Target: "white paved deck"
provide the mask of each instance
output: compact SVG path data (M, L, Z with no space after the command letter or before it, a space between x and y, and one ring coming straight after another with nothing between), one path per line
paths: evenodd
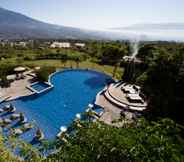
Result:
M135 103L129 102L129 100L127 98L125 93L121 90L121 86L117 87L116 85L111 84L108 88L106 92L105 91L105 95L108 99L109 100L113 103L120 107L125 108L127 106L129 106L130 109L138 111L144 111L142 110L146 109L147 105L147 102L141 103Z
M105 112L103 114L100 118L99 120L109 125L115 126L118 127L122 127L126 125L127 123L131 123L132 122L132 118L133 114L132 112L125 112L125 116L124 120L120 121L118 121L121 117L120 113L122 110L123 109L119 108L116 106L112 104L107 100L103 94L101 95L97 95L96 102L94 103L104 108ZM114 122L115 121L117 122Z
M34 78L33 77L28 75L27 76L25 72L26 78L24 79L16 80L11 83L10 87L5 88L1 88L1 96L6 97L10 96L11 97L7 99L10 100L11 100L21 96L24 96L32 94L32 92L28 89L25 87L30 84L31 84L30 80Z
M108 101L103 94L98 94L96 98L96 100L95 104L100 106L104 108L105 112L104 113L100 118L100 121L102 121L107 124L112 125L112 121L116 120L120 118L120 115L121 109L116 106L115 106Z

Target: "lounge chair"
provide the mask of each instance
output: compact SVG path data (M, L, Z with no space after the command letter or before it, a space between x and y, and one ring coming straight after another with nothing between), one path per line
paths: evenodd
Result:
M16 111L16 110L15 106L11 105L10 106L10 110L9 108L8 112L12 113Z
M92 111L94 114L95 115L100 118L104 113L105 112L103 108L94 108Z
M10 117L11 120L15 120L19 118L20 118L20 114L12 114Z
M16 110L16 108L11 104L7 104L9 105L5 105L3 109L4 111L11 112L15 112Z
M27 122L27 118L24 117L24 120L19 121L23 124Z
M60 129L60 131L57 135L58 139L59 138L63 137L67 130L68 129L64 126L61 126Z
M11 132L15 135L19 135L23 134L23 133L22 129L18 128L13 129L13 132Z
M23 113L20 113L20 118L19 116L20 120L20 123L26 123L27 121L27 117L26 119Z
M39 129L36 131L35 138L36 140L40 141L44 139L44 135L42 131Z
M26 131L33 128L33 124L31 123L25 123L23 126L22 130L25 131Z
M4 111L8 111L10 108L11 107L10 104L8 104L4 106L3 109Z
M61 138L63 136L63 132L60 131L56 136L58 137L56 138Z
M8 99L12 97L10 96L4 96L6 97L1 97L0 99L0 103L2 103Z
M88 108L92 109L94 106L93 104L88 104Z
M0 109L0 113L3 113L5 111L2 109Z
M7 119L2 119L3 123L3 124L7 125L11 123L13 121L11 119L5 118Z
M64 132L60 132L57 134L57 138L58 138L65 142L66 144L68 142L66 138L65 137L66 134Z

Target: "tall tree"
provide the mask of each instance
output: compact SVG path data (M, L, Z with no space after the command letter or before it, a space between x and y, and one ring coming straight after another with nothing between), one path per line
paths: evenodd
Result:
M117 70L120 65L120 64L122 61L123 57L127 52L126 48L122 47L118 47L114 45L109 45L105 47L104 47L102 51L102 55L101 62L105 64L107 63L110 64L114 65L113 76L114 77L115 77Z
M60 60L64 68L65 68L67 60L68 60L68 58L67 54L62 54Z
M169 53L168 51L160 49L157 54L154 54L152 58L150 58L147 71L143 73L143 77L138 77L145 80L140 82L144 83L143 84L143 89L144 91L150 99L148 113L154 117L170 117L178 121L183 122L184 122L183 117L183 112L181 108L184 104L184 70L184 55L178 54Z

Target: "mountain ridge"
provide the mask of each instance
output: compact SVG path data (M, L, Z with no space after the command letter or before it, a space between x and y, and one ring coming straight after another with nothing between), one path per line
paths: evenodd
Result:
M84 29L59 25L52 24L43 22L39 20L30 17L23 14L8 10L1 7L0 8L0 39L116 39L115 36L109 35L107 33L103 32L95 31Z

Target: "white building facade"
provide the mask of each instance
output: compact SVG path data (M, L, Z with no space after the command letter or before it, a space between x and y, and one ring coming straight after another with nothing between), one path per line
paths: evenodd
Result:
M70 48L71 46L72 45L68 42L54 42L49 46L52 48Z

